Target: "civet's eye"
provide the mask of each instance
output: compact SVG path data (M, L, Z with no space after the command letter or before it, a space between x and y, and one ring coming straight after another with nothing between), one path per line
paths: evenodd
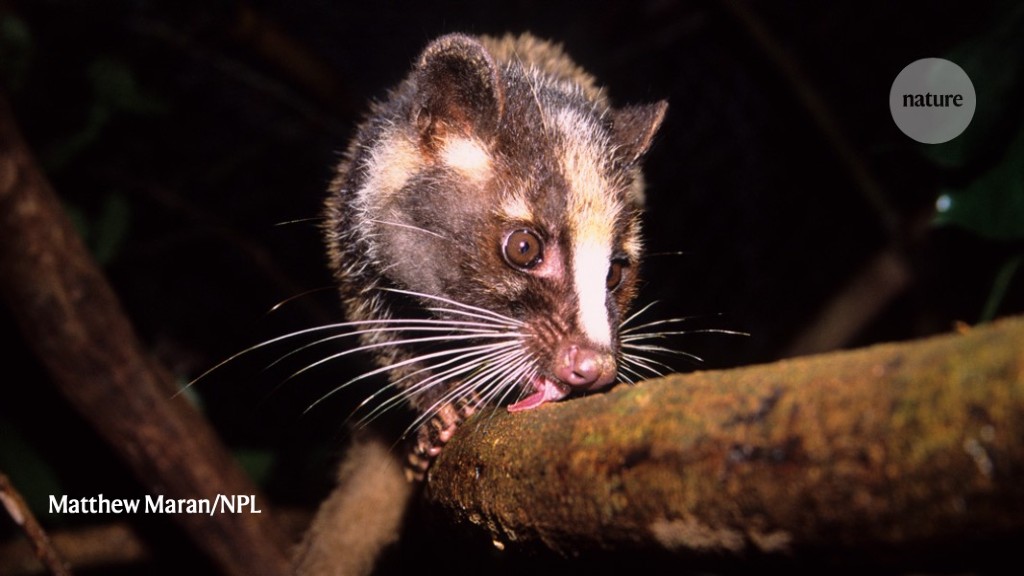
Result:
M521 229L510 232L505 238L503 249L503 257L510 266L521 269L531 269L540 263L543 258L543 243L536 233L527 229Z
M619 261L612 261L609 266L608 273L606 279L606 286L609 291L614 291L621 283L623 276L623 272L624 264Z

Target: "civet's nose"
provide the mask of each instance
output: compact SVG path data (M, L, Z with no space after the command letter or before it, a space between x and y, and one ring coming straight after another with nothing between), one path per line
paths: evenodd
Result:
M614 356L610 353L572 343L566 343L559 347L555 359L554 374L558 379L574 388L585 390L596 390L607 386L614 381L616 373L616 362Z

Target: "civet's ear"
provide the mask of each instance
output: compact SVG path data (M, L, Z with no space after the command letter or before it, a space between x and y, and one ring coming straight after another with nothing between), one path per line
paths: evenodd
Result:
M446 133L454 131L467 136L475 136L485 140L494 134L502 113L504 99L500 79L500 70L489 53L477 39L461 34L448 34L432 42L421 55L414 73L415 93L411 119L419 131L424 144L429 145Z
M651 146L653 139L664 119L667 111L668 102L663 100L652 104L628 106L612 111L611 116L612 121L611 128L612 142L617 145L621 161L627 164L633 163L643 155Z

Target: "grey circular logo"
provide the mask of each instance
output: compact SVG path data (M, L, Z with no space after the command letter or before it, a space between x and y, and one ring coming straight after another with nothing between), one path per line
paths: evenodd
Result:
M960 135L970 123L976 108L976 96L973 84L962 68L953 62L939 58L925 58L909 64L898 74L892 85L889 98L890 109L893 119L902 132L919 143L938 144L946 142Z

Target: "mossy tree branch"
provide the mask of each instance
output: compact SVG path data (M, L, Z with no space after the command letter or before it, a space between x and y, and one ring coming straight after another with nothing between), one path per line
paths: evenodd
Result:
M788 553L828 549L855 554L934 550L952 542L963 544L1016 533L1024 527L1024 317L951 335L784 361L768 365L674 376L512 416L499 410L470 420L442 453L429 475L428 498L461 521L476 524L497 542L542 545L564 553L630 547L662 548L683 554Z

